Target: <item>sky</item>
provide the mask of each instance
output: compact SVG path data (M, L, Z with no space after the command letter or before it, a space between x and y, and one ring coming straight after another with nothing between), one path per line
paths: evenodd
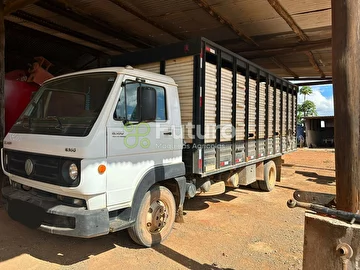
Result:
M305 98L308 100L310 100L314 102L316 106L317 112L319 116L333 116L334 114L333 93L333 88L331 84L329 85L325 85L311 86L313 93ZM300 104L304 101L304 96L299 94L298 99Z

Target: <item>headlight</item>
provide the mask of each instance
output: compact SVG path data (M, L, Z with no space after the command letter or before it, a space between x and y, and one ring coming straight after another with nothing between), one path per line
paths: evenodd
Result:
M63 186L73 187L78 186L80 181L81 175L81 169L80 164L73 160L67 160L62 163L62 167L61 171L62 175L62 179L61 181Z
M72 163L69 167L69 174L70 180L71 178L74 182L77 179L78 175L78 169L76 165L77 164Z

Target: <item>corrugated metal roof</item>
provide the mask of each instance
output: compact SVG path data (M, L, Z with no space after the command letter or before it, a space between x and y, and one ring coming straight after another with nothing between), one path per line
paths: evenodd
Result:
M71 51L71 44L82 46L99 52L112 55L121 53L121 49L129 51L139 50L143 48L171 43L184 39L202 36L219 43L233 51L238 52L248 51L256 48L261 49L299 46L301 40L285 21L266 0L201 0L204 6L199 6L199 0L85 0L70 1L50 0L40 0L35 4L27 6L20 10L31 16L20 16L16 14L6 17L7 21L68 41ZM311 41L331 39L331 0L278 0L300 28L304 31ZM281 76L289 76L289 69L300 76L320 76L319 72L312 66L307 55L302 52L276 56L287 68L281 67L270 58L262 58L260 50L259 58L253 60L258 64ZM320 67L326 75L331 75L331 48L317 49L312 52L317 61L321 64ZM77 53L79 59L75 60L79 66L91 60L93 53L82 56ZM43 44L38 46L39 54L51 45ZM242 33L256 42L258 46L244 40ZM44 21L32 20L31 15ZM7 39L15 38L7 34ZM32 46L32 50L36 50L36 46ZM70 31L60 31L65 28ZM26 39L31 40L30 34ZM52 25L46 24L48 20Z

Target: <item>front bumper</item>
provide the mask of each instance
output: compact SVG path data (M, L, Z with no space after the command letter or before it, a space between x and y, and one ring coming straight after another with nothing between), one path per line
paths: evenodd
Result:
M87 210L83 207L77 207L64 205L59 201L52 197L45 197L33 194L33 193L17 189L11 186L2 188L2 192L3 196L6 200L6 208L10 217L32 228L38 228L44 231L55 234L85 238L89 238L107 234L109 233L109 215L107 209L91 210Z

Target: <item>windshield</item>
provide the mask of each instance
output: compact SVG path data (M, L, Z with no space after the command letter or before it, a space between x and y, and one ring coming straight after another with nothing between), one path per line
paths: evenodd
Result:
M89 134L100 113L112 87L115 81L117 74L113 72L95 73L72 76L51 81L45 84L41 87L18 120L9 132L16 133L49 134L53 135L74 136L85 136Z

